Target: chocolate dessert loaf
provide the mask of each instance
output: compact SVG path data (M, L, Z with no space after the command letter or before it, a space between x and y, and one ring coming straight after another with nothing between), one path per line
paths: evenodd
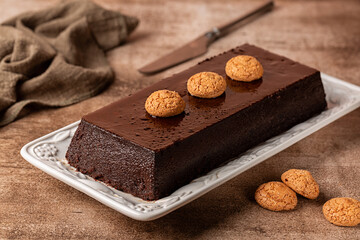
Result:
M323 111L326 107L325 95L319 71L257 47L245 44L202 62L186 70L161 81L126 98L121 99L83 117L66 154L69 163L83 173L123 191L146 200L155 200L166 196L190 181L262 142L281 133ZM165 118L156 118L149 115L144 108L145 101L150 94L160 89L176 90L186 102L185 112L177 116ZM219 97L211 99L204 99L191 96L187 90L187 81L190 76L203 71L209 71L217 73L226 78L227 86L225 93ZM225 65L228 60L237 55L252 55L262 64L264 71L262 78L251 82L232 81L225 73Z

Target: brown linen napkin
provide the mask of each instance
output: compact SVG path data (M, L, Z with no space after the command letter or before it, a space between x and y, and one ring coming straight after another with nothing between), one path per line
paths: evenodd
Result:
M48 106L53 107L59 107L75 103L96 95L112 82L114 75L106 59L104 52L124 42L126 38L136 27L139 21L135 18L126 16L117 12L106 10L89 1L83 0L75 0L61 3L53 7L39 11L24 13L6 21L0 25L0 127L14 121L20 114L22 115L32 109Z

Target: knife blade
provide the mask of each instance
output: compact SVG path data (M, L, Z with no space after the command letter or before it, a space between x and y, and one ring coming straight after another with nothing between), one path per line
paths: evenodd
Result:
M201 35L192 41L170 53L142 67L138 71L144 74L153 74L162 71L179 64L191 59L197 57L206 53L209 45L219 38L225 35L240 23L244 23L246 19L247 20L260 14L266 13L267 11L271 10L274 5L273 1L268 1L251 11L245 14L230 22L214 28Z

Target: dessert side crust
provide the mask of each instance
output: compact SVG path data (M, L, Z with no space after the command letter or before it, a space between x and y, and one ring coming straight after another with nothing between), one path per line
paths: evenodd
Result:
M82 119L66 153L66 158L70 165L74 166L79 171L92 177L97 180L104 182L117 189L134 195L147 200L152 200L160 196L154 186L154 152L132 143L93 125Z

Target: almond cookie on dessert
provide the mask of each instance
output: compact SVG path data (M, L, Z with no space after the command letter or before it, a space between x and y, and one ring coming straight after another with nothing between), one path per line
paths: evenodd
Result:
M264 72L263 68L260 62L254 57L246 55L240 55L230 59L226 64L225 70L228 77L230 77L232 80L248 82L256 80L262 77L262 76Z
M226 89L226 82L224 78L218 74L213 72L200 72L190 77L187 82L187 88L189 92L192 96L194 96L202 98L215 98L223 94Z
M186 104L185 102L178 93L174 91L164 90L159 90L154 92L147 98L147 99L145 103L145 108L147 112L153 116L160 117L169 117L177 115L183 112L185 108Z

